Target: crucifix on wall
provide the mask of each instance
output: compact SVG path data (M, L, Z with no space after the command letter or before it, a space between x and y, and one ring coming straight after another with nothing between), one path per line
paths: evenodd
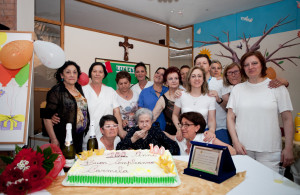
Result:
M119 46L124 48L124 61L128 61L128 49L133 49L133 44L129 44L128 41L128 37L124 37L124 42L119 42Z

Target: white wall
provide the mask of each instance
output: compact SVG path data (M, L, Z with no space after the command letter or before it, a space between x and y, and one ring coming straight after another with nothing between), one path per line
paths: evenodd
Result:
M68 26L65 26L65 50L66 60L71 60L76 62L81 68L83 72L87 73L90 66L94 61L95 63L95 58L101 58L117 60L123 61L124 55L124 48L119 46L119 42L124 40L124 38L114 36L91 31L81 29ZM134 45L134 49L129 49L129 62L141 62L141 61L150 65L151 81L155 71L158 67L168 67L168 48L160 46L142 42L129 39L129 43Z
M300 113L300 59L294 59L294 61L299 66L296 66L287 60L284 60L284 64L281 64L284 69L283 71L273 63L269 62L267 64L268 67L273 67L277 73L277 77L281 77L287 79L290 84L288 90L290 94L294 109L292 113L293 113L293 119L299 111ZM260 51L264 54L266 48L270 54L279 47L279 45L291 39L296 37L299 30L297 30L291 31L269 35L261 42L260 47L261 45ZM226 58L220 57L214 54L220 54L220 50L224 55L230 55L229 52L219 45L212 45L208 46L205 46L205 48L209 49L213 55L212 54L211 59L219 59L223 66L231 63L232 61ZM300 45L299 45L288 48L285 48L280 50L274 57L296 56L300 56ZM236 45L239 45L243 41L237 40L239 41L234 41L230 43L231 47L236 51L240 58L245 52L245 47L241 50L236 48ZM194 56L195 56L204 48L194 48ZM261 37L256 37L251 39L249 44L251 45ZM290 43L290 44L295 43L299 43L299 37L297 40Z
M20 31L34 31L34 0L17 0L17 30Z

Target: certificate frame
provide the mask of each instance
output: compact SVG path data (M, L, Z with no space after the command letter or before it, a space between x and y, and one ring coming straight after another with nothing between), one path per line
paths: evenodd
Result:
M191 141L192 146L191 147L191 151L190 153L188 167L184 170L184 174L190 175L211 181L217 183L221 183L236 174L236 169L228 149L226 146L222 146L211 144Z

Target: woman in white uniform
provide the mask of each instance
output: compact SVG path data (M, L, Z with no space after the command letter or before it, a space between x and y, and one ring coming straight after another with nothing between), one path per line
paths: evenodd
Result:
M118 131L120 137L122 138L126 136L126 132L122 129L122 121L118 102L117 101L117 95L114 89L110 87L106 86L102 83L103 79L107 76L107 72L104 64L98 62L94 62L89 69L89 76L91 79L91 83L83 87L83 91L88 103L88 107L89 111L90 119L95 122L95 126L96 136L98 140L102 134L100 131L99 122L102 116L109 114L113 115L117 118L119 126ZM89 134L86 135L83 141L83 148L86 147L86 144L89 138Z
M265 59L259 51L245 53L241 59L242 74L247 80L246 82L238 84L232 89L227 106L228 110L227 119L228 129L231 136L234 148L236 149L238 154L244 155L248 155L258 161L271 168L278 164L281 161L285 167L293 163L294 159L292 150L293 146L293 123L291 111L293 109L289 94L285 86L271 89L268 85L271 80L266 77L266 68L267 70ZM282 151L281 140L281 133L279 125L278 114L280 114L282 119L285 136L285 147Z

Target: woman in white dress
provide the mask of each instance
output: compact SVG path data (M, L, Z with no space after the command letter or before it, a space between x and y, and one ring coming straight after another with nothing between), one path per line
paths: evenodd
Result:
M141 62L137 64L134 69L135 69L135 75L138 81L138 83L137 83L132 86L131 85L131 90L135 93L139 95L143 89L149 87L153 85L153 82L147 80L150 78L147 78L147 70L145 64L142 62Z
M100 139L97 139L98 143L98 147L99 149L103 148L106 150L115 150L117 145L121 140L119 136L118 135L118 122L115 116L111 115L105 115L100 119L100 123L99 123L102 136L101 135Z
M258 161L271 168L282 162L284 167L293 163L294 159L293 154L293 123L291 111L293 109L289 94L286 87L282 86L277 88L269 88L270 79L266 77L266 63L262 54L258 51L245 53L241 58L242 74L247 80L246 82L238 84L232 89L227 106L228 110L227 119L228 129L232 139L233 145L239 155L248 155ZM285 136L285 148L282 150L281 132L279 126L278 114L280 114L282 119Z
M123 129L127 131L132 127L136 126L135 115L135 113L138 109L138 100L139 96L130 89L131 78L130 74L126 71L121 71L119 72L118 72L115 79L118 87L117 91L116 89L117 95L117 100L120 106L120 110L122 118L122 123Z
M91 83L83 87L83 91L88 103L89 114L91 119L91 121L95 121L95 126L96 136L98 140L102 134L100 131L99 122L102 116L109 114L113 115L117 118L119 126L118 131L120 137L122 138L126 136L126 131L123 130L122 126L122 122L119 105L117 101L117 95L114 89L110 87L106 86L102 83L103 79L107 76L107 72L104 64L98 62L94 62L89 69L89 76L91 79ZM88 133L83 140L83 148L85 147L89 137Z
M204 118L207 122L208 127L208 131L204 132L205 137L204 141L211 141L215 136L216 123L215 98L208 96L208 85L206 81L205 73L203 69L195 66L189 71L187 79L188 80L187 91L183 91L181 96L177 99L176 99L173 113L172 118L173 122L176 127L177 131L176 136L179 141L183 140L182 139L182 134L181 129L179 125L179 118L180 112L182 113L194 111L202 114Z

